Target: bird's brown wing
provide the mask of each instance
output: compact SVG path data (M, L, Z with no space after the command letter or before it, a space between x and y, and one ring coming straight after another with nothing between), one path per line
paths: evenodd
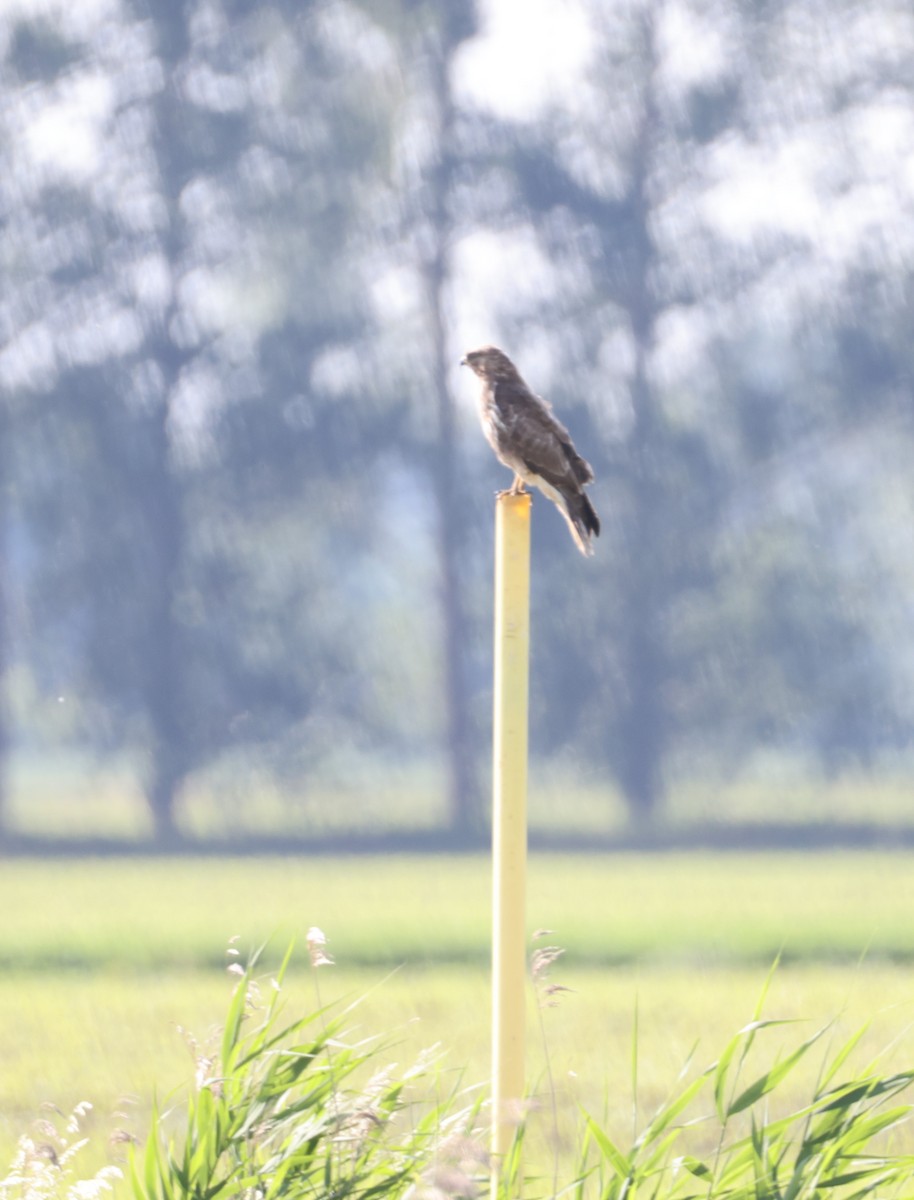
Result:
M527 465L529 470L558 488L571 488L574 492L593 480L592 468L575 450L568 431L555 417L545 402L525 388L521 389L505 381L499 381L496 388L496 403L513 454Z

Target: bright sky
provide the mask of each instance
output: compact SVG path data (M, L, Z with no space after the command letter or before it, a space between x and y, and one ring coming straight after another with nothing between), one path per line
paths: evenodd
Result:
M569 82L577 77L592 58L593 39L584 10L576 0L481 0L482 34L463 47L455 64L453 79L459 100L486 108L502 119L520 121L537 119L549 105L568 93Z
M481 33L459 50L451 77L458 103L486 110L502 120L524 123L536 120L569 99L569 81L580 77L591 61L594 41L583 7L575 0L480 0ZM462 350L501 339L499 310L505 299L504 279L511 279L511 313L516 319L525 309L540 302L554 285L551 269L530 229L521 228L513 232L480 231L462 239L454 251L455 342ZM545 372L548 362L537 364Z

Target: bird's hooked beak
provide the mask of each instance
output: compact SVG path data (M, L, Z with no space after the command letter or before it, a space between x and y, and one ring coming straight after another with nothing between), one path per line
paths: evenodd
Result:
M470 366L468 358L465 354L460 361L460 366Z

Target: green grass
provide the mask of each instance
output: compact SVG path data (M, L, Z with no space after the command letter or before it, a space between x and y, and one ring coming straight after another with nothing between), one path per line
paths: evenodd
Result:
M498 1200L573 1192L609 1200L693 1200L697 1185L708 1200L782 1196L808 1200L828 1194L856 1200L875 1194L905 1194L914 1172L905 1129L912 1112L913 1070L895 1068L885 1055L851 1065L867 1026L845 1035L830 1021L780 1047L769 1035L784 1033L785 1022L766 1015L770 973L748 1022L731 1036L712 1062L690 1059L672 1086L642 1114L639 1069L642 1042L636 1031L631 1054L630 1131L620 1128L607 1102L600 1116L587 1101L562 1131L562 1095L551 1071L544 1105L534 1093L518 1111L513 1148L505 1146L498 1173ZM407 1198L426 1193L471 1196L488 1182L487 1117L479 1090L448 1086L430 1072L428 1055L404 1066L388 1062L389 1046L351 1030L350 1010L311 1006L290 1013L285 997L286 962L266 988L248 968L229 1003L219 1044L195 1050L196 1082L168 1113L154 1112L145 1147L129 1163L130 1192L135 1200L170 1200L177 1196L249 1197L252 1183L267 1200L287 1195ZM35 1177L59 1194L59 1168L33 1159ZM554 964L559 950L544 947L537 956Z
M66 1112L84 1098L95 1105L87 1130L102 1151L110 1131L122 1126L142 1135L148 1127L154 1089L165 1108L192 1073L192 1061L181 1025L205 1044L224 1015L232 983L216 971L154 974L118 973L8 976L0 980L0 1049L5 1067L0 1077L0 1162L9 1160L16 1137L30 1127L42 1103L51 1100ZM697 1040L701 1063L714 1061L731 1033L749 1021L765 974L754 966L687 968L672 966L587 970L558 966L554 978L573 989L544 1017L558 1100L561 1136L570 1138L581 1104L602 1117L613 1136L624 1140L632 1125L631 1046L636 997L639 1011L639 1112L646 1115L663 1101ZM366 996L353 1019L359 1036L383 1035L391 1044L381 1061L408 1065L430 1046L441 1045L442 1090L461 1078L467 1083L485 1083L489 1069L489 983L484 969L411 967L384 979L376 971L336 967L322 971L320 982L324 1001ZM766 1008L769 1015L803 1022L770 1035L765 1048L794 1044L839 1013L837 1036L846 1036L870 1017L874 1025L859 1052L863 1061L901 1036L890 1057L901 1066L914 1063L914 1038L906 1033L914 1015L914 989L909 971L889 965L786 967L777 973ZM542 1102L531 1118L534 1136L551 1137L542 1047L531 1000L528 1026L528 1076ZM286 981L290 1010L301 1013L314 1005L313 978L299 969ZM809 1073L800 1074L798 1086L809 1082Z
M218 965L229 936L238 935L248 948L274 937L280 945L317 923L331 935L342 960L351 966L487 961L489 938L489 866L482 856L425 858L86 860L50 862L11 860L0 865L0 965L8 970L73 967L195 968ZM914 959L914 854L761 855L533 856L529 873L529 928L555 928L573 963L597 965L634 961L769 962L782 949L786 958L854 959L862 953L899 960Z
M294 935L304 956L304 932L315 923L325 929L338 965L321 973L325 1000L368 994L358 1016L365 1034L387 1033L397 1044L389 1054L403 1065L435 1042L445 1047L442 1069L478 1084L488 1073L489 864L480 857L420 859L4 861L0 873L0 1162L46 1100L66 1109L83 1098L93 1101L96 1133L125 1122L113 1112L130 1110L137 1133L147 1128L153 1088L161 1097L188 1078L190 1058L179 1024L202 1038L224 1015L230 983L224 972L228 937L239 935L242 950L272 937L278 954ZM636 996L640 1015L639 1106L646 1111L664 1096L697 1038L707 1063L751 1014L768 965L782 946L788 962L777 974L766 1010L769 1015L809 1021L809 1032L837 1013L845 1035L868 1017L878 1017L862 1051L874 1052L904 1033L914 1016L914 855L782 855L531 858L528 928L549 927L567 951L554 976L574 989L544 1015L565 1129L581 1102L601 1113L606 1090L610 1130L631 1126L631 1035ZM289 1003L300 1009L313 1003L313 979L300 968L288 980ZM545 1059L531 1008L528 1057L530 1080L541 1079ZM914 1061L914 1047L903 1036L892 1055L905 1066Z

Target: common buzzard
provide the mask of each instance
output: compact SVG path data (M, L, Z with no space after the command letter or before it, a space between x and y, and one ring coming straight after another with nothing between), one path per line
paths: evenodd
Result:
M537 487L555 504L566 520L576 544L583 554L592 555L591 537L600 534L600 520L583 487L594 480L592 468L575 450L568 432L552 413L551 406L531 391L507 355L494 346L485 346L466 354L461 363L470 367L480 380L479 409L484 434L499 460L515 473L510 493L524 492L525 483Z

